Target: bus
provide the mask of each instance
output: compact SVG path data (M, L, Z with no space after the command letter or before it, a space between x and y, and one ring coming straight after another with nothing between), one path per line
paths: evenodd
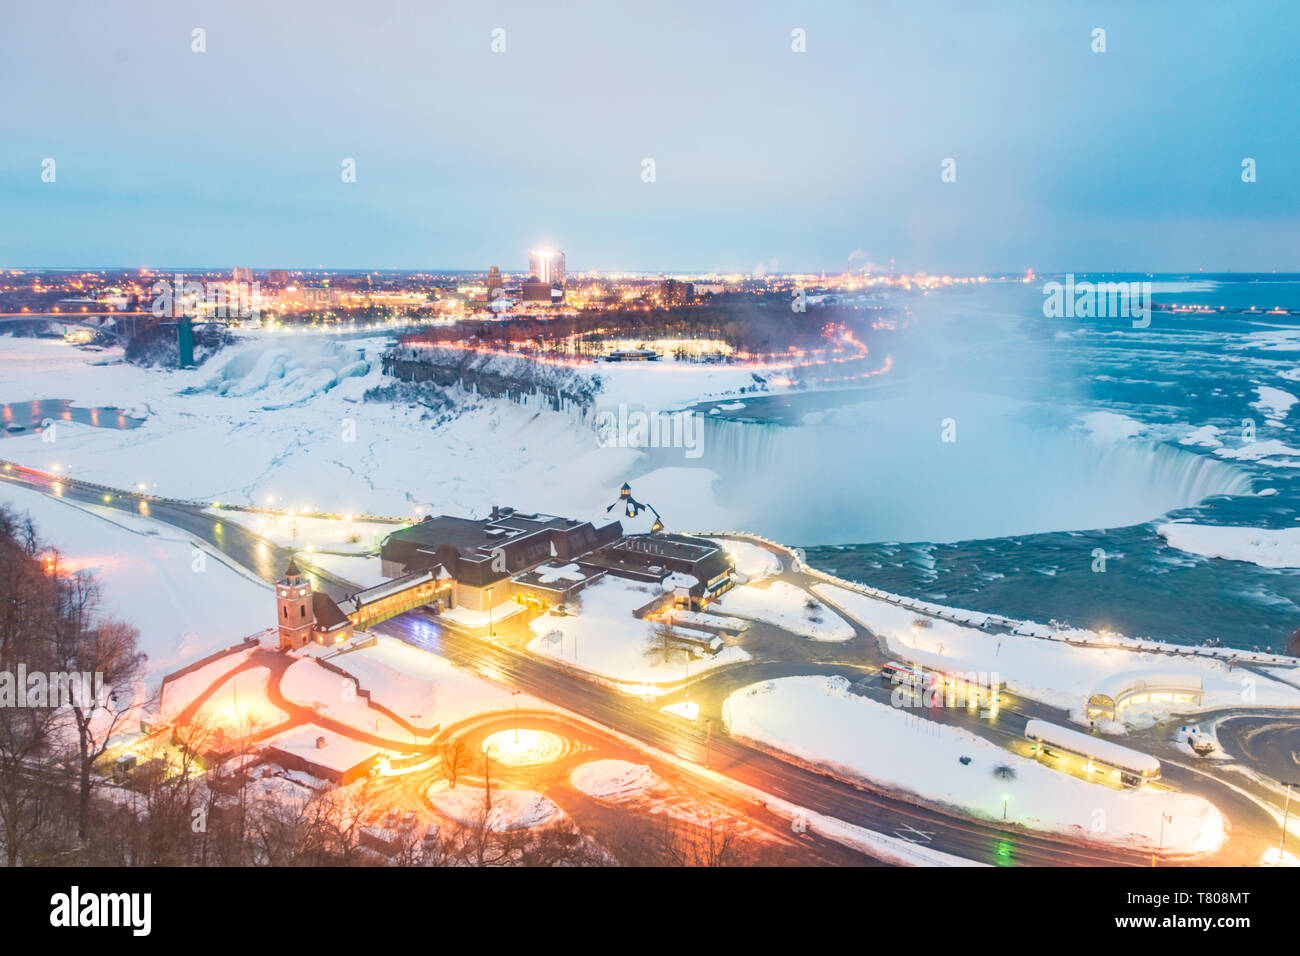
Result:
M1086 769L1116 777L1125 786L1137 786L1146 781L1158 779L1161 774L1161 766L1158 760L1150 755L1092 735L1037 719L1029 719L1023 735L1034 743L1032 749L1037 758L1058 758L1062 755L1069 755L1083 761Z
M882 677L894 684L903 684L923 690L934 687L942 676L936 671L926 671L922 668L891 661L883 665L881 669Z
M903 684L924 691L940 691L949 702L962 701L971 706L979 704L990 704L995 705L999 702L1004 683L997 674L979 673L947 673L892 661L882 665L881 676L895 684Z

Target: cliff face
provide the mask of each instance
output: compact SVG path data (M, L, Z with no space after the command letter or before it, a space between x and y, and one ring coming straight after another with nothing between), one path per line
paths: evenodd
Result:
M176 326L171 324L142 327L128 339L125 349L125 357L128 362L141 366L174 369L179 368L179 352ZM193 354L195 366L199 366L234 341L233 336L223 326L212 324L202 324L193 327Z
M564 366L547 365L527 359L448 349L397 347L383 356L384 373L405 382L418 383L430 382L442 387L456 386L489 397L500 397L517 401L529 397L538 397L553 410L578 409L585 411L591 408L603 384L599 375Z

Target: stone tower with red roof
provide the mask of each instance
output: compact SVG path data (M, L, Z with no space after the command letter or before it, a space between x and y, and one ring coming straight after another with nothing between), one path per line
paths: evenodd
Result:
M298 649L305 646L311 641L315 622L311 586L302 576L295 561L291 558L283 579L276 583L277 617L280 647L284 649Z

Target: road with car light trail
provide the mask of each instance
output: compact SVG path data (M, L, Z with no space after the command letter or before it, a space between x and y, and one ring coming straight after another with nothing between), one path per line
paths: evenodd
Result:
M608 729L689 762L703 765L707 746L710 768L733 780L801 807L923 847L977 862L1000 865L1151 865L1151 855L1135 850L1078 843L1016 827L976 821L908 797L841 780L729 738L716 720L716 732L659 712L655 704L627 696L576 674L548 660L489 641L416 611L381 623L372 628L442 656L456 665L579 714ZM237 524L207 512L204 505L105 487L16 465L0 472L0 478L53 496L148 517L171 525L206 543L222 558L271 584L279 578L292 553ZM1259 862L1254 839L1247 845L1239 839L1248 832L1254 837L1277 827L1267 812L1201 773L1194 782L1215 792L1215 805L1231 807L1234 836L1219 853L1195 859L1204 864ZM855 669L831 664L757 662L730 666L691 685L706 693L711 681L752 683L764 667L783 673L844 673L861 676ZM317 571L317 586L340 600L357 591L359 586Z

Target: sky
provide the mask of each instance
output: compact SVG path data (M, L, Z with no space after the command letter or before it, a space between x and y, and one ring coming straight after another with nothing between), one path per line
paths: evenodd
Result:
M849 267L937 272L1300 271L1300 84L1295 67L1300 5L1292 2L761 2L454 2L422 0L111 0L9 4L0 38L0 267L107 267L525 269L529 248L564 248L572 271L839 271ZM1242 182L1243 159L1254 159L1256 182ZM1094 29L1104 29L1106 52L1094 52ZM946 159L955 161L955 182L941 179ZM355 182L344 182L344 161L355 162Z

